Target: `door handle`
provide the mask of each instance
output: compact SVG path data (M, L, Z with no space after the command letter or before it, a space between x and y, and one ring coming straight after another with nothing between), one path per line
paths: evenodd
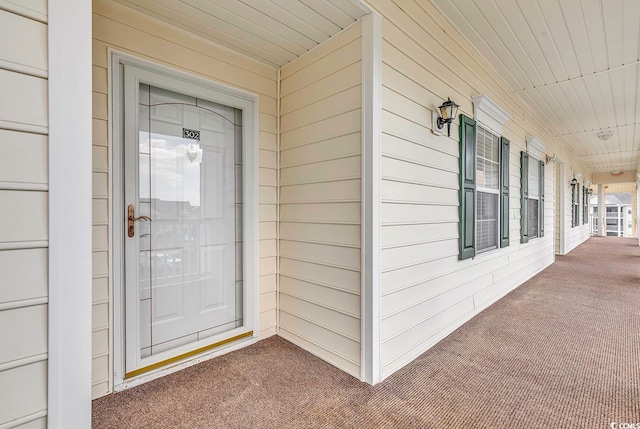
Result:
M133 205L128 205L128 215L127 219L128 227L128 237L134 237L135 233L135 221L142 220L148 221L152 221L151 217L145 216L141 216L135 217L135 209Z

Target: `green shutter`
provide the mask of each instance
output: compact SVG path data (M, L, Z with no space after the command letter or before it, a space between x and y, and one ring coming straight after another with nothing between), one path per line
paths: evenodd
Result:
M580 221L580 216L579 212L580 202L580 184L576 184L576 204L575 208L576 212L576 218L575 225L579 227Z
M539 187L540 191L539 200L539 237L544 237L544 210L545 188L545 164L543 161L539 161L539 172L540 170L539 177L540 183Z
M476 196L476 125L475 120L460 114L460 180L459 203L459 259L463 260L474 257L476 253L476 235L475 218Z
M584 209L585 195L585 191L586 187L584 186L583 185L582 194L582 206L580 211L582 212L582 224L586 223L585 222Z
M574 227L578 226L579 220L578 210L579 204L579 184L575 184L574 186L573 184L572 195L572 227Z
M572 221L571 226L572 228L575 227L575 185L572 184L571 187L571 207Z
M500 164L501 168L500 181L501 202L500 225L500 248L509 246L509 167L510 147L510 143L508 139L501 137L501 141Z
M529 158L529 154L523 151L521 153L521 243L526 243L529 241L528 214L528 176Z

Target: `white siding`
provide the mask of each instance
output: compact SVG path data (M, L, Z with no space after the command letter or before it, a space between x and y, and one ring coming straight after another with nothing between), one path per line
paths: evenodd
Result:
M281 69L280 244L279 334L289 340L351 374L360 378L360 252L361 148L361 24L358 23Z
M225 49L120 5L104 0L98 0L93 3L94 10L93 21L94 40L93 45L93 172L94 205L93 218L94 232L93 251L93 396L98 397L109 393L110 354L109 331L112 304L109 300L109 243L110 237L108 203L110 192L108 185L109 160L108 155L108 82L107 78L108 48L128 53L255 93L259 95L259 118L260 248L259 270L260 274L260 315L259 322L261 339L276 333L276 242L277 149L276 126L277 70L241 55Z
M46 2L38 1L23 2L0 0L0 39L13 42L0 45L0 92L4 95L0 101L0 204L0 270L3 276L0 291L0 415L0 427L6 428L21 427L46 428L47 398L47 342L48 265L47 261L48 233L48 142L47 45Z
M561 215L560 207L564 205L565 201L562 201L562 194L560 189L558 189L554 196L554 223L553 221L554 229L554 250L555 254L561 254L561 223L565 221ZM557 186L558 180L562 178L560 178L560 171L561 167L560 164L556 164L552 167L554 174L554 186Z
M572 218L571 195L571 188L569 184L573 177L572 168L567 165L567 174L564 180L564 185L567 186L567 197L565 203L565 252L568 253L590 237L590 227L588 221L585 225L583 222L583 180L578 181L580 185L579 190L578 211L579 209L578 225L572 228Z
M436 343L483 309L552 263L554 259L554 176L552 164L545 169L545 236L520 245L520 151L526 150L525 137L532 134L546 143L548 153L566 154L561 145L519 102L508 88L460 35L429 2L406 1L400 6L390 0L370 0L370 4L383 15L382 168L382 264L381 328L383 376L387 377ZM460 113L473 117L471 95L486 94L511 114L512 119L505 124L502 134L511 141L510 170L510 246L463 261L458 261L458 226L459 150L457 117L450 136L435 137L431 132L431 111L449 97L460 105Z

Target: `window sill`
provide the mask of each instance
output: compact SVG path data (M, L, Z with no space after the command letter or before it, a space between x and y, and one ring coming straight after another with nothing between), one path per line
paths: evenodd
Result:
M478 253L472 258L473 260L480 259L493 255L497 255L503 248L498 247L498 248L493 249Z

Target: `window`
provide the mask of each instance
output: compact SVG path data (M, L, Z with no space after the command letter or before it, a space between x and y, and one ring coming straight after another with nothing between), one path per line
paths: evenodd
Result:
M575 227L579 225L579 191L580 185L577 183L571 185L572 187L572 227Z
M544 170L545 166L543 162L535 158L526 152L521 152L521 242L526 243L532 238L544 236Z
M510 144L508 140L495 134L482 126L476 125L476 121L461 114L460 149L460 238L460 259L472 258L477 254L509 245L508 217L509 211L509 190L508 173Z
M477 125L476 134L476 157L477 215L477 253L498 248L499 200L500 158L499 160L500 144L499 137Z

